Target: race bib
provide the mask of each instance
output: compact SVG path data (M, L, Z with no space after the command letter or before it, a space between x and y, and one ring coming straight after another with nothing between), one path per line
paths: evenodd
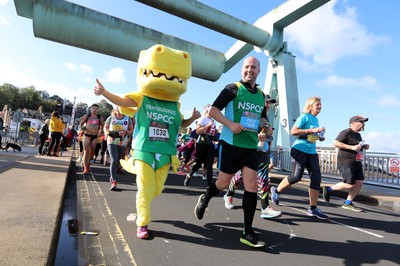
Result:
M244 111L246 112L243 112L241 117L240 124L244 126L245 127L247 131L258 132L259 122L259 116L256 114L250 112Z
M356 157L356 161L360 162L363 161L364 157L364 155L362 151L358 151L360 152L357 152Z
M152 122L150 125L149 130L149 140L168 141L169 139L169 134L168 129L169 125L167 124L160 123L156 122Z
M307 137L307 141L311 143L315 143L318 139L319 141L319 137L313 134L308 134Z

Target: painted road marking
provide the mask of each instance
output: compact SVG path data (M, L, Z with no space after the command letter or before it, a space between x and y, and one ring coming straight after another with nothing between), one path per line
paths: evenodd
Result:
M88 189L86 177L87 176L83 175L84 179L79 182L79 192L78 199L80 199L81 209L81 213L82 225L84 230L92 230L97 227L96 223L90 214L93 213L92 206L90 199L89 189ZM105 265L104 253L103 252L102 247L99 236L94 236L89 238L83 236L83 241L85 249L90 251L86 253L88 262L94 265ZM94 257L90 255L95 254Z
M337 222L329 218L328 221L329 221L336 224L341 225L354 230L368 234L379 238L384 238L384 236L368 231L367 230L352 226L344 224L345 223ZM301 209L299 209L292 207L288 207L299 212L301 212L307 214L307 212Z
M93 175L91 173L90 179L92 187L96 196L98 205L100 209L101 215L102 215L108 230L108 235L112 241L115 253L118 260L118 264L122 266L120 259L122 256L126 256L123 262L128 261L133 265L137 265L135 261L131 251L123 234L115 218L112 213L107 201L98 183Z

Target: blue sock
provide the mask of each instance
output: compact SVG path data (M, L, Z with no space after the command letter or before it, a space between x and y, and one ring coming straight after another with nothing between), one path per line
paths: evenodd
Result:
M353 202L351 200L347 200L344 202L346 205L349 205Z

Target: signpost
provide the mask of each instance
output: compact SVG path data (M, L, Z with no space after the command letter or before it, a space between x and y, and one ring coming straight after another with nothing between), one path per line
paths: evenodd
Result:
M24 118L24 114L21 109L19 109L15 111L12 118L12 121L17 123L15 134L15 139L18 139L20 129L20 125Z
M398 158L390 158L389 161L389 172L392 173L399 173L400 171L400 159Z

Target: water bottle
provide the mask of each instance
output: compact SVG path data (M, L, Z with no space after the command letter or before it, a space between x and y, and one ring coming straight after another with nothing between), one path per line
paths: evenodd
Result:
M259 141L258 143L258 147L257 147L259 151L267 152L269 149L269 145L267 141L263 142Z
M364 157L364 155L362 150L363 144L364 146L365 141L361 140L363 141L361 141L357 144L360 145L361 148L360 149L357 153L356 156L356 161L360 162L363 161Z

